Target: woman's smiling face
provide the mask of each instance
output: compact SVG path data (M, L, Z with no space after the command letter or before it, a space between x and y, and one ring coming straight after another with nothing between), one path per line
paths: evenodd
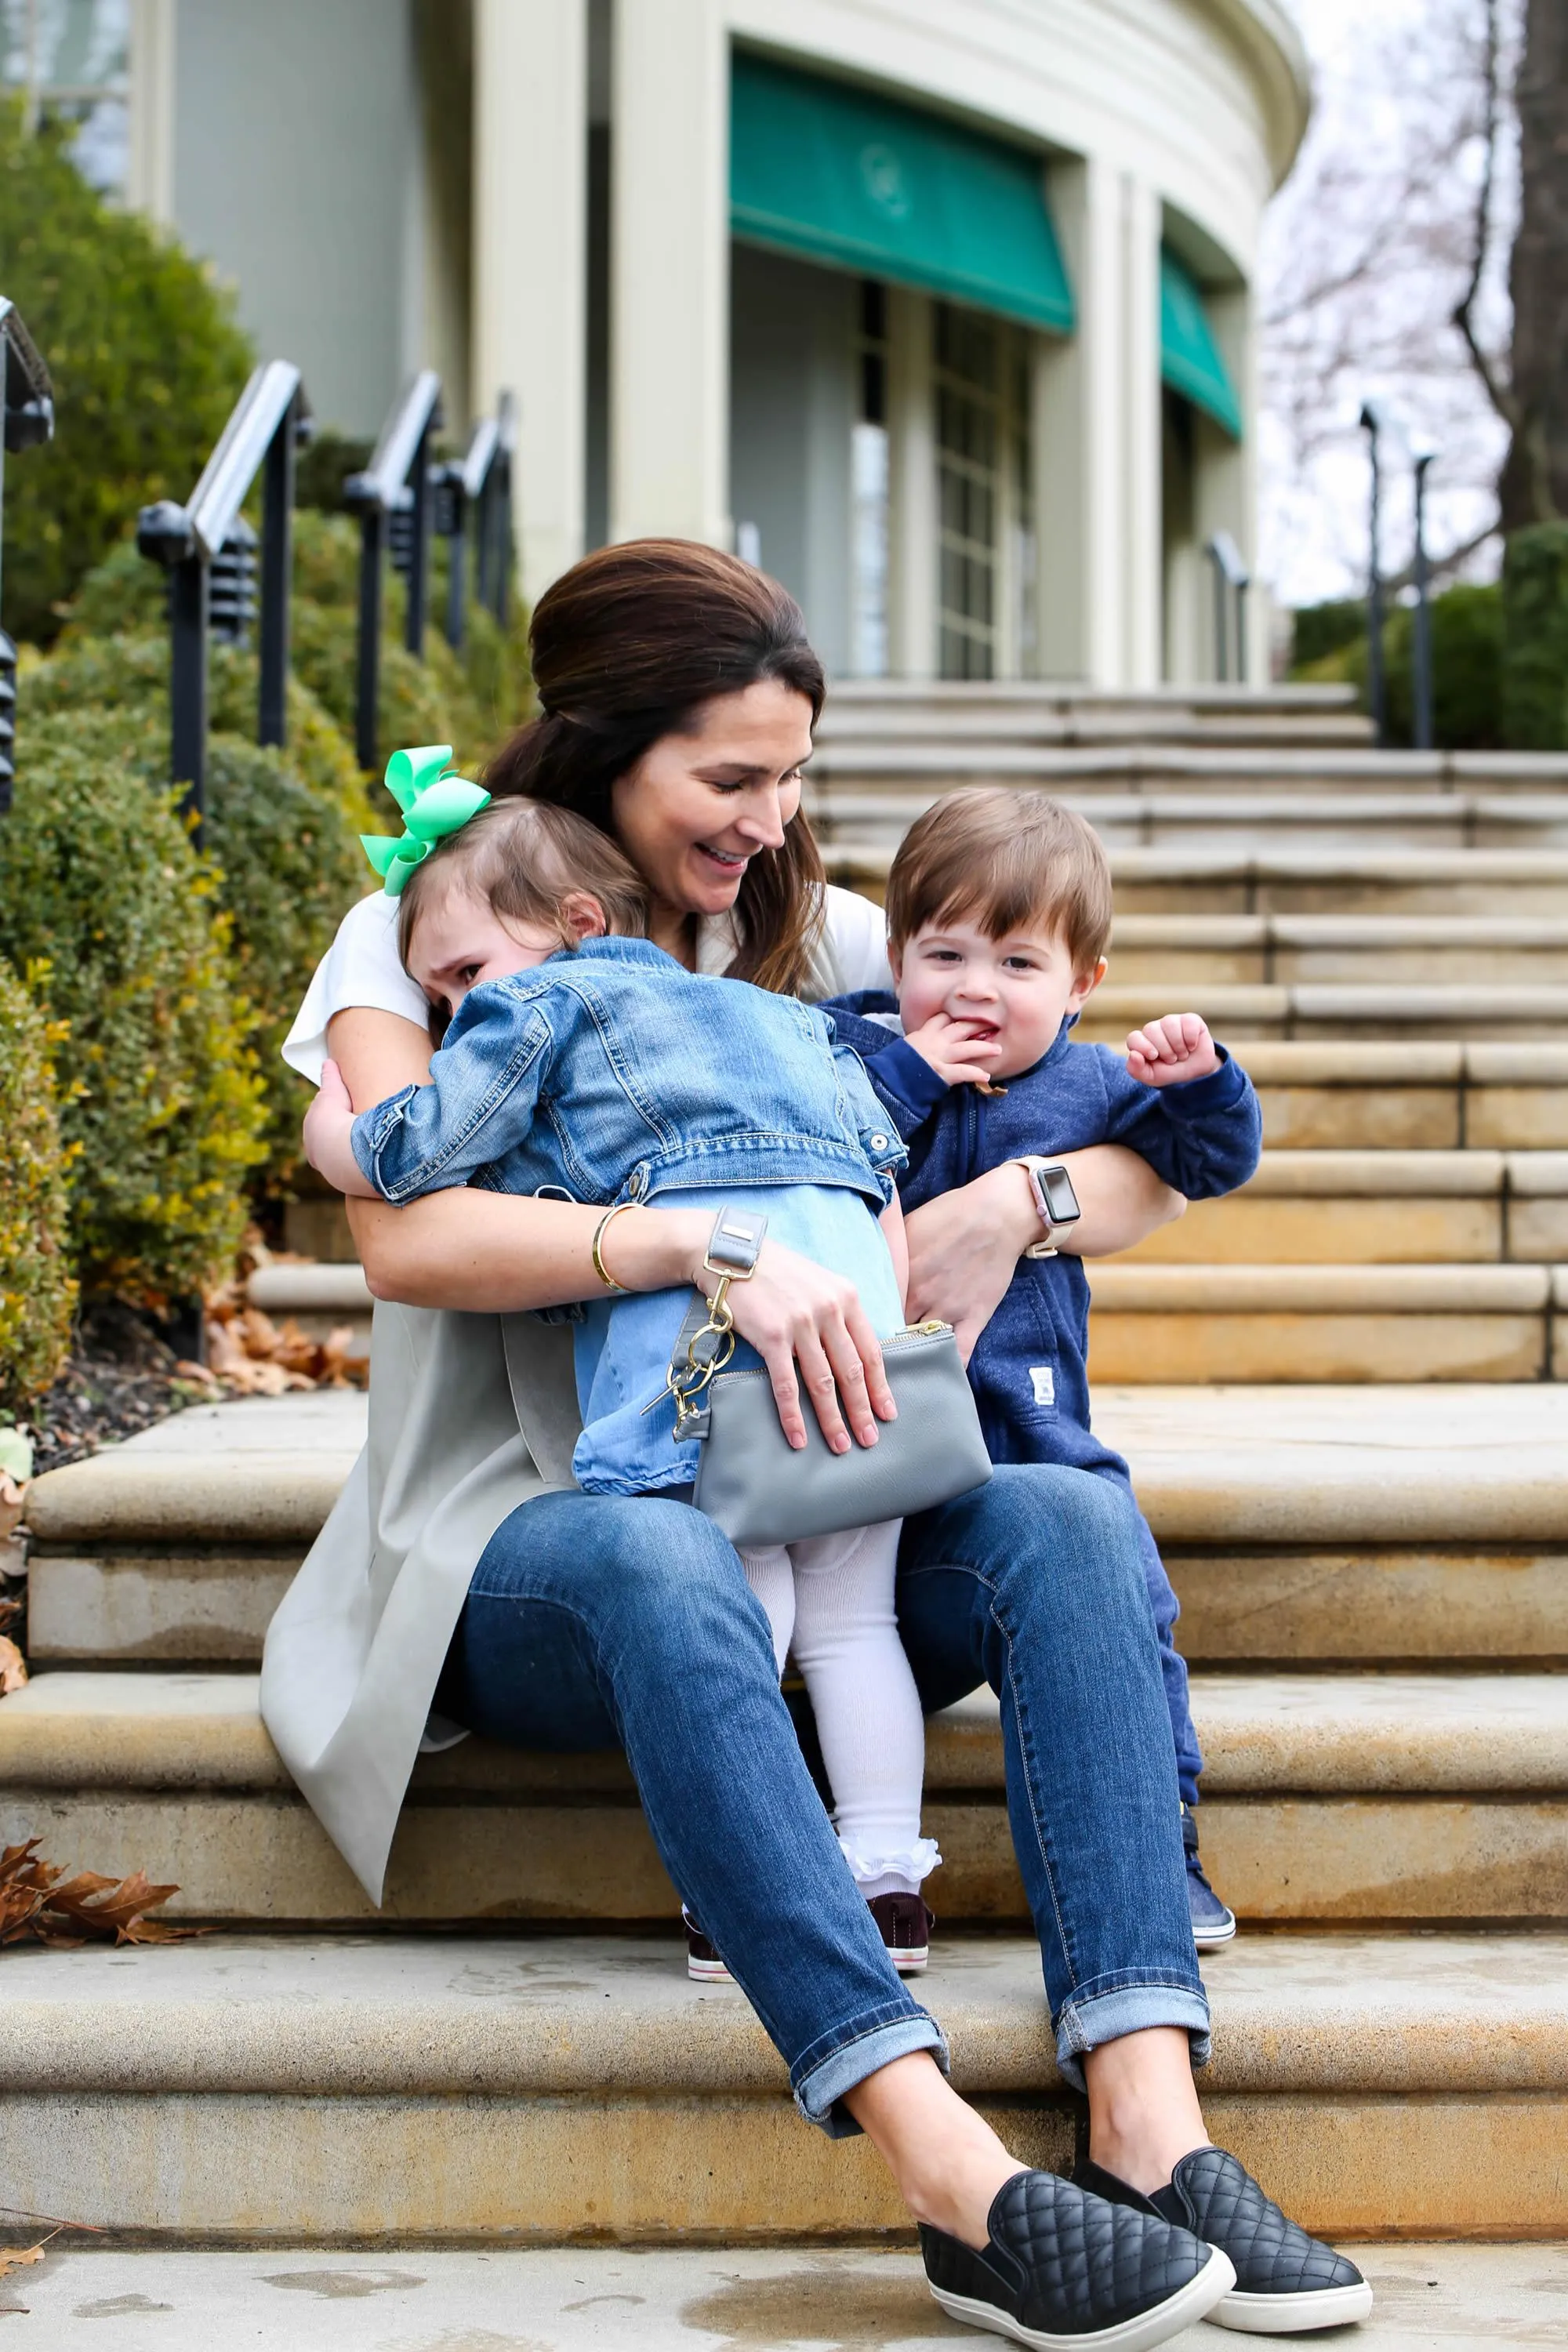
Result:
M751 857L783 845L785 828L799 810L802 766L812 751L812 706L805 695L774 679L712 698L694 714L689 731L661 737L612 791L612 811L617 842L642 876L651 894L650 936L667 949L685 940L688 919L722 914L733 906Z

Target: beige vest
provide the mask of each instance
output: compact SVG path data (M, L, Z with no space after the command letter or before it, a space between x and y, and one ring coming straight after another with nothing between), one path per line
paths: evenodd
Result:
M443 1664L476 1564L496 1529L520 1504L552 1487L572 1487L571 1455L580 1431L569 1326L546 1325L529 1315L481 1316L378 1303L374 1317L368 1439L335 1507L270 1622L259 1690L262 1717L295 1781L373 1901L380 1903L389 1850ZM843 987L830 945L823 943L807 992L816 999Z

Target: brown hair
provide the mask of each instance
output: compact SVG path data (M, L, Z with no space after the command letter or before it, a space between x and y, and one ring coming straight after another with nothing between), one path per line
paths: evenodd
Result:
M482 780L498 799L516 795L571 810L613 838L612 789L660 738L688 730L704 702L775 678L808 699L815 727L826 693L822 665L807 641L800 608L778 583L736 558L685 540L643 540L606 547L582 559L550 586L534 609L529 638L542 716L517 732L493 757ZM808 822L797 814L778 852L759 852L748 863L736 906L739 953L733 975L784 993L801 989L824 919L824 869Z
M398 953L406 966L416 924L435 892L446 887L461 886L488 902L499 917L554 930L563 947L575 947L578 936L562 916L563 902L573 891L583 891L598 901L608 932L640 937L646 929L647 889L630 862L602 832L568 810L515 799L492 803L414 868L400 897L398 918ZM433 1007L432 1034L439 1040L447 1018Z
M1078 972L1089 970L1100 960L1110 938L1112 916L1111 877L1103 845L1084 818L1041 792L978 786L948 793L922 814L909 830L893 861L886 897L889 940L896 950L925 926L970 915L994 940L1039 921L1060 934Z

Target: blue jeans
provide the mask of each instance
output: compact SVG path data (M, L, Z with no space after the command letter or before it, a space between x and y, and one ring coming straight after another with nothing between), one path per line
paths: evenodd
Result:
M442 1709L486 1738L555 1752L624 1748L665 1868L731 1967L787 2064L800 2112L836 2136L856 2128L838 2104L846 2092L895 2057L924 2048L947 2063L941 2030L905 1990L849 1875L780 1696L767 1622L732 1549L700 1512L679 1501L552 1493L520 1507L496 1533L477 1567L439 1694ZM1075 1470L1024 1465L999 1469L987 1487L909 1524L900 1559L900 1624L927 1707L942 1706L986 1680L1000 1693L1010 1818L1042 1955L1061 2070L1080 2089L1083 2052L1144 2025L1180 2025L1193 2037L1194 2061L1206 2057L1208 2013L1192 1944L1169 1727L1131 1503L1106 1481Z

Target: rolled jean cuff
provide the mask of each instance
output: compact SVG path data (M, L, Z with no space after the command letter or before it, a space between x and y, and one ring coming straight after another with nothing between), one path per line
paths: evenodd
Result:
M1211 2053L1210 2011L1203 1991L1168 1983L1127 1984L1064 2006L1056 2022L1057 2053L1059 2071L1074 2090L1084 2094L1086 2085L1081 2059L1089 2051L1136 2032L1155 2027L1176 2027L1188 2032L1194 2069L1205 2065Z
M834 2138L855 2136L862 2128L840 2104L843 2095L890 2062L917 2051L929 2050L945 2076L950 2071L949 2048L938 2024L926 2011L913 2009L891 2021L875 2024L834 2049L808 2070L795 2085L795 2100L801 2116Z

